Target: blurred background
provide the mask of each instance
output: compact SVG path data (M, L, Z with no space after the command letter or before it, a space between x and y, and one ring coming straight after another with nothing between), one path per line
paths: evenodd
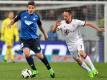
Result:
M68 50L64 40L64 38L59 30L56 34L51 32L51 30L53 26L54 25L56 20L62 20L62 12L66 9L70 9L72 10L74 14L74 18L82 20L87 20L92 22L96 24L97 27L102 27L103 29L105 22L105 17L104 19L105 13L105 3L101 2L103 3L98 2L99 0L91 0L95 2L90 2L87 0L79 0L83 2L80 2L76 0L72 2L71 1L73 0L58 0L59 2L52 0L43 0L45 1L37 0L39 1L35 1L37 9L37 13L41 16L42 23L45 30L48 34L49 38L48 41L44 41L42 33L39 30L38 33L41 41L41 45L42 51L47 57L50 62L73 62L73 60ZM81 28L81 32L84 40L85 49L86 53L90 56L93 62L104 62L104 33L100 32L100 33L90 28ZM11 11L15 13L16 16L20 11L26 10L26 5L28 1L27 0L23 1L22 0L12 1L6 0L8 1L0 1L0 32L1 30L2 21L6 18L9 11ZM14 57L16 62L25 61L25 60L24 56L20 47L20 43L16 43L14 40L14 48L13 46ZM6 46L2 40L0 42L0 61L1 63L4 59L4 58L6 51ZM20 20L17 24L19 33L20 33ZM100 0L102 1L106 1L107 0ZM34 53L32 52L31 52L32 54Z

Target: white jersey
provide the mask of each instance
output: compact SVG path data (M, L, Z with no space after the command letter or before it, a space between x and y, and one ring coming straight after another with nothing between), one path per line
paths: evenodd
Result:
M85 25L85 21L78 20L76 19L72 19L71 23L67 24L64 19L63 21L62 19L61 23L61 24L62 25L58 26L58 30L59 28L63 34L63 35L68 46L69 49L70 47L69 46L77 44L80 42L80 44L83 40L80 32L80 28L78 28Z

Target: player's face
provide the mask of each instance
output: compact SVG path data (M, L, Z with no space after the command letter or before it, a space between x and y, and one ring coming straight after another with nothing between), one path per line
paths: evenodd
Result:
M9 12L8 16L11 20L14 16L14 13L13 12Z
M28 12L29 14L33 14L35 10L35 6L31 5L28 5Z
M72 19L72 15L70 13L66 12L64 12L63 15L65 21L69 23L69 21L70 23Z

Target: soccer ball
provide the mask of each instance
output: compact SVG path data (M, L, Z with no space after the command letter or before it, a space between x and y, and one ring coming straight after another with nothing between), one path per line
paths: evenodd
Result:
M21 74L23 78L28 78L32 76L32 74L31 70L27 69L23 69L25 70L22 70Z

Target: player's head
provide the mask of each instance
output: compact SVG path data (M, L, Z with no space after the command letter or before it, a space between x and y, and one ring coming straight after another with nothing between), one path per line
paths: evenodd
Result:
M66 9L68 10L64 10L63 15L64 20L68 23L70 23L72 20L72 15L73 17L72 12L73 11Z
M29 3L28 1L27 9L29 14L33 14L35 11L36 10L35 3L34 1L30 1Z
M10 11L12 12L8 12L8 18L13 19L14 17L14 12Z

